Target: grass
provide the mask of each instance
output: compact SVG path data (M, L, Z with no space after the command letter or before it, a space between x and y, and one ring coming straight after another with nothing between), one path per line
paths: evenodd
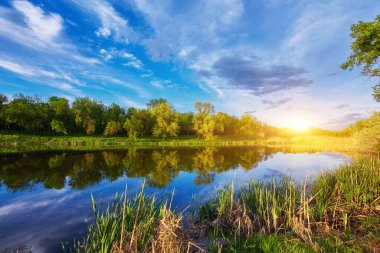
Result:
M264 182L252 181L244 185L240 190L236 191L233 183L216 191L215 197L207 200L192 210L185 218L182 213L173 211L171 207L171 201L157 202L151 197L143 195L144 183L141 192L133 199L127 199L124 195L116 198L111 205L106 207L101 203L100 208L94 203L94 220L88 224L88 236L83 240L75 244L73 252L236 252L378 252L380 248L380 159L366 159L352 161L351 165L343 165L335 170L321 172L311 183L295 182L288 177L278 181L273 180Z
M0 132L0 153L53 150L86 150L123 149L133 147L188 147L211 146L255 146L259 145L264 146L279 147L294 151L300 150L305 151L340 151L345 152L353 150L352 139L347 137L308 136L289 137L289 138L282 137L266 139L257 139L241 138L232 136L220 137L216 137L210 140L200 139L193 136L182 136L174 138L163 139L147 137L148 138L129 138L125 136L105 137L101 135L97 136L69 136L47 135L17 134L11 134L7 132Z

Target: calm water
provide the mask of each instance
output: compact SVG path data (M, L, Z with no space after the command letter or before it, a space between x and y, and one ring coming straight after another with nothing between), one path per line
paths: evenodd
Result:
M123 192L127 183L129 194L135 194L139 189L141 183L145 177L148 183L147 192L154 194L166 194L175 188L174 204L181 209L192 202L192 196L195 194L197 200L210 196L215 188L234 181L237 186L251 179L267 180L273 177L280 178L286 174L298 180L310 178L321 169L331 168L346 161L348 157L332 153L287 153L263 147L223 147L225 148L137 149L118 151L86 152L46 152L0 155L0 252L6 248L11 249L21 246L33 247L33 252L59 252L62 242L72 242L74 238L82 238L86 228L85 219L92 219L92 210L90 196L92 193L96 199L111 200L117 192Z

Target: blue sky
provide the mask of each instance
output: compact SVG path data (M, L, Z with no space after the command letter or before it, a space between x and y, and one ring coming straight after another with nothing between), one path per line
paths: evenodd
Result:
M194 101L207 101L213 103L218 111L223 111L239 116L248 111L265 122L279 126L286 126L294 119L304 119L316 126L332 129L339 129L352 122L363 118L379 108L379 104L373 101L371 93L374 81L360 76L360 70L350 72L341 70L340 65L350 53L350 25L360 20L371 21L380 11L380 3L376 0L250 0L210 0L206 1L192 0L87 0L31 1L1 0L0 8L0 92L10 96L19 92L30 95L39 95L46 99L52 95L67 97L70 101L79 96L88 96L102 101L106 104L118 103L124 106L143 107L149 99L161 97L168 99L179 112L193 110Z

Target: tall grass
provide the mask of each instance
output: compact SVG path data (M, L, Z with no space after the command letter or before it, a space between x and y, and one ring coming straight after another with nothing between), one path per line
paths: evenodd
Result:
M343 165L335 170L324 171L317 175L311 183L297 183L288 178L266 182L252 181L243 186L239 192L235 194L232 187L227 186L219 190L216 194L216 198L208 200L199 207L193 219L202 225L202 234L215 233L220 233L227 238L243 237L247 239L254 235L267 234L276 234L291 235L300 240L314 250L319 250L318 235L329 238L328 233L334 234L342 238L353 231L358 231L362 226L362 220L376 220L375 224L380 226L380 163L379 159L354 160L350 165ZM361 228L361 236L354 235L350 236L358 240L371 235ZM370 248L380 250L380 237L373 246L373 239ZM233 199L228 197L234 195Z
M143 194L144 183L142 189L138 195L131 199L126 197L126 192L121 196L116 195L111 204L105 205L102 200L98 205L92 197L94 217L93 221L88 222L88 233L83 241L78 241L75 246L75 252L118 252L114 249L127 249L132 252L146 248L149 243L155 227L162 216L162 211L165 205L164 203L157 203L155 198L151 196L147 196Z
M215 197L207 200L198 206L184 222L182 213L173 212L167 202L157 203L154 198L144 195L143 190L132 200L116 196L113 203L107 207L101 203L99 208L93 199L95 219L89 225L88 237L75 245L75 252L198 252L206 251L221 252L356 252L380 250L380 160L376 159L354 160L350 165L343 165L336 169L322 172L312 181L300 183L288 178L263 182L252 181L242 186L240 190L236 191L233 183L216 191Z

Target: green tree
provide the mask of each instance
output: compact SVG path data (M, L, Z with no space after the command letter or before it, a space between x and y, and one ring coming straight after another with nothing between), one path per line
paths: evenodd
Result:
M52 130L57 132L56 130L60 128L59 133L64 133L60 130L65 129L66 135L69 129L73 130L74 116L71 110L68 100L64 98L59 98L55 96L53 96L49 98L48 103L50 108L49 108L51 112L50 114L51 122L50 124L52 128ZM54 119L57 122L53 123ZM53 125L55 126L55 130L53 128ZM58 125L59 123L59 128L58 127L57 129Z
M152 124L153 120L150 111L145 109L139 110L135 109L130 111L131 115L126 120L123 126L124 128L127 132L129 137L137 138L135 137L137 137L149 135L151 132Z
M19 129L24 129L30 131L36 131L41 130L48 129L46 123L48 114L47 109L48 108L46 103L42 103L38 97L34 97L26 96L22 94L17 94L11 102L7 106L4 111L5 115L6 123L16 126Z
M4 128L5 126L6 121L5 112L6 105L8 101L8 98L4 95L0 93L0 128Z
M147 103L147 107L150 111L152 109L156 106L160 104L166 104L167 102L167 100L162 98L158 98L160 99L152 99Z
M153 136L158 137L176 136L179 129L179 113L174 110L168 103L159 103L151 109L151 113L154 118L155 118L155 123L153 127Z
M118 105L114 103L111 104L111 105L106 108L105 116L105 120L106 122L115 121L120 123L124 123L126 118L126 114L125 109Z
M72 106L75 116L75 121L76 125L82 127L87 135L91 135L95 133L96 130L101 131L102 128L104 128L104 122L102 121L103 117L104 109L104 105L101 103L91 99L87 97L83 98L79 98L75 99Z
M213 117L215 110L214 111L214 107L211 103L207 103L197 102L195 104L196 113L193 119L194 128L198 137L202 137L207 139L211 139L213 137L215 126L215 122Z
M0 112L5 108L6 104L8 101L8 100L7 96L4 95L0 93Z
M111 136L116 135L122 132L123 129L121 123L114 121L110 121L108 122L103 134L106 136Z
M227 113L219 112L215 115L214 119L215 121L215 134L220 135L231 135L235 134L236 128L237 128L239 119L237 117L228 115Z
M240 118L239 123L239 134L243 136L250 137L255 137L259 136L260 127L260 123L257 118L249 114L245 114Z
M65 123L57 119L53 119L51 122L51 129L57 133L61 133L67 135L67 130L65 126Z
M346 62L342 64L341 68L351 70L355 67L362 66L362 75L372 77L380 77L380 68L378 60L380 55L380 15L378 15L373 22L367 22L359 21L358 23L351 26L351 36L354 40L351 45L352 54L348 58ZM379 83L373 87L373 95L376 101L380 102L380 83Z
M186 113L180 113L179 118L180 134L183 135L189 135L194 133L194 126L193 121L194 115L192 112L188 112Z

